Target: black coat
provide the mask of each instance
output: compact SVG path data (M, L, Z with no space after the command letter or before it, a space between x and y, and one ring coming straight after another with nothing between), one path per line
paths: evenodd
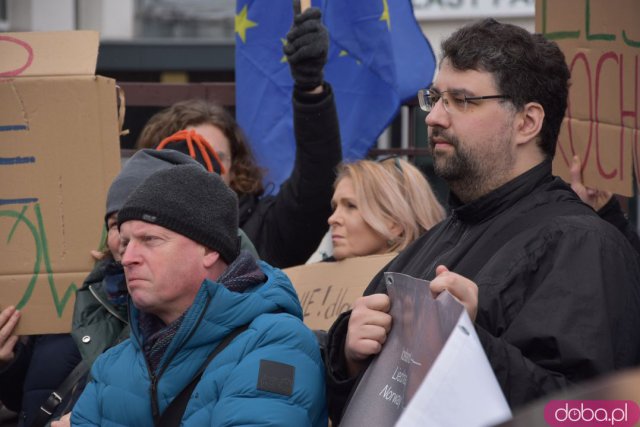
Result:
M621 208L620 204L615 196L614 196L597 212L600 217L615 226L618 230L622 232L636 250L640 254L640 239L633 225L629 221L627 217Z
M342 159L341 143L336 108L333 94L329 85L325 84L323 94L307 94L294 90L293 103L296 150L295 162L291 175L282 185L278 195L269 195L259 198L255 195L239 194L240 226L254 244L261 259L278 268L283 268L305 263L317 247L328 228L327 220L331 214L331 201L336 168Z
M638 254L618 230L598 217L590 207L582 203L566 183L551 176L550 162L543 163L489 194L467 205L453 203L451 215L411 245L383 270L403 273L427 280L434 278L436 266L442 264L472 280L480 287L476 330L500 385L511 407L515 408L567 385L617 369L637 364L640 358L640 263ZM344 345L350 311L336 320L329 333L328 346L325 355L330 414L335 422L339 418L357 378L347 378L344 357ZM370 283L364 295L386 292L381 271ZM486 249L500 241L498 248Z
M58 387L81 360L80 354L70 334L30 335L16 346L16 357L0 374L0 399L7 408L19 413L19 426L29 426L40 407L51 393Z

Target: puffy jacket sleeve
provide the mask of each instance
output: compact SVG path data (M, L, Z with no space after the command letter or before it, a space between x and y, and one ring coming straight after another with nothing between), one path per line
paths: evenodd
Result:
M330 201L332 196L336 168L342 159L340 135L335 101L331 87L325 83L323 94L307 94L295 90L293 96L296 149L295 163L291 175L283 184L279 192L275 197L262 199L260 206L254 214L260 220L253 224L247 223L242 226L256 246L263 260L276 267L283 268L304 263L317 247L328 227L327 221L331 213Z
M220 395L211 412L211 426L327 426L324 379L324 372L318 346L313 333L302 324L298 319L288 315L267 315L254 322L249 330L245 332L249 335L246 346L246 354L242 355L239 362L228 375L221 388ZM284 370L270 370L264 363L274 363ZM287 390L288 379L292 379L290 395Z
M637 331L640 327L640 269L634 249L624 240L615 235L617 231L607 225L606 232L568 224L548 232L527 247L520 249L522 256L503 268L504 277L477 277L481 291L480 310L476 319L476 329L498 380L512 408L516 407L573 383L636 364L640 353ZM555 238L555 233L563 233L563 238ZM511 253L517 253L518 249L511 248Z
M99 426L102 422L102 413L101 408L102 396L101 391L103 387L102 376L102 372L104 368L104 357L99 357L93 365L91 369L91 380L85 387L81 395L72 410L71 423L72 426Z

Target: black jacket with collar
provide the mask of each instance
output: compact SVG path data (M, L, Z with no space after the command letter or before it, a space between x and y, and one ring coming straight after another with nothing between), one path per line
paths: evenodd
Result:
M509 404L514 408L576 382L617 369L637 364L640 358L640 263L638 255L618 230L598 217L590 207L582 203L566 183L551 176L551 164L546 161L475 202L463 205L453 199L451 215L407 248L382 271L399 272L430 281L434 276L436 267L441 264L454 272L466 275L479 286L478 314L475 323L478 335ZM344 358L344 346L350 311L336 320L330 331L325 355L330 414L335 423L340 417L358 378L348 378ZM365 291L365 295L387 292L380 272ZM496 240L505 242L489 254L481 253Z

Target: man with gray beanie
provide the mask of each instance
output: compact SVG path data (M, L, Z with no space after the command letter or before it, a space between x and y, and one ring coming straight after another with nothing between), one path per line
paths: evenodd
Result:
M187 165L203 165L200 162L195 160L186 154L174 149L165 150L143 149L134 154L125 164L125 166L113 182L109 189L106 205L105 223L107 224L107 229L110 230L109 217L113 214L118 212L124 203L127 197L142 181L153 173L159 170L182 164ZM253 255L258 258L257 252L253 244L243 231L239 228L238 233L241 244L241 249L249 251ZM220 171L220 166L214 166L214 171ZM115 216L111 225L115 225ZM215 157L210 161L215 162Z
M125 164L110 186L106 201L105 223L107 228L106 251L94 253L98 261L76 294L71 334L52 334L26 337L14 345L12 358L0 358L0 400L7 403L20 414L22 425L33 427L43 426L49 421L70 410L86 382L85 374L98 356L107 349L127 338L129 334L127 319L127 300L128 294L119 255L119 234L117 226L117 216L126 199L144 180L155 172L179 165L194 165L203 169L199 162L178 151L144 149L135 153ZM9 329L8 338L17 324L11 326L6 319L9 308L0 312L0 328ZM241 247L257 257L255 249L246 236L241 233ZM4 345L0 336L0 350ZM52 354L56 355L56 359L51 359Z
M129 312L131 338L100 356L91 369L92 379L76 404L71 420L73 425L203 425L326 425L323 365L314 335L302 322L302 309L291 283L284 273L239 250L237 196L220 178L195 165L181 165L158 171L145 180L127 199L117 215L121 243L120 252L130 298Z

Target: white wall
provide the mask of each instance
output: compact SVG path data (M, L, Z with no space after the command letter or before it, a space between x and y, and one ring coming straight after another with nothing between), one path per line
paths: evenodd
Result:
M454 32L455 30L468 23L476 19L475 17L470 19L462 19L435 21L431 21L419 20L421 27L437 56L439 56L441 42ZM497 20L514 24L524 28L531 32L535 31L535 19L533 16L528 18L496 18Z
M9 31L58 30L81 29L90 29L100 31L102 39L131 39L135 36L134 21L136 0L8 0ZM491 16L503 21L520 25L531 31L534 31L534 8L535 0L412 0L416 16L423 30L430 41L436 53L438 53L440 42L460 26L475 19ZM212 8L233 7L231 0L210 0Z
M77 29L88 29L100 31L101 35L101 39L132 39L134 35L134 0L78 0L78 6L79 24Z
M521 26L529 31L533 32L535 28L535 0L412 0L415 14L436 55L439 56L440 50L440 43L458 28L468 23L481 18L492 17L502 22L506 22Z
M75 13L74 0L9 0L7 4L7 11L10 31L44 31L67 30L75 29Z
M8 31L46 31L86 29L100 31L102 39L132 39L134 34L134 6L135 0L8 0L7 7L7 13L9 22Z

